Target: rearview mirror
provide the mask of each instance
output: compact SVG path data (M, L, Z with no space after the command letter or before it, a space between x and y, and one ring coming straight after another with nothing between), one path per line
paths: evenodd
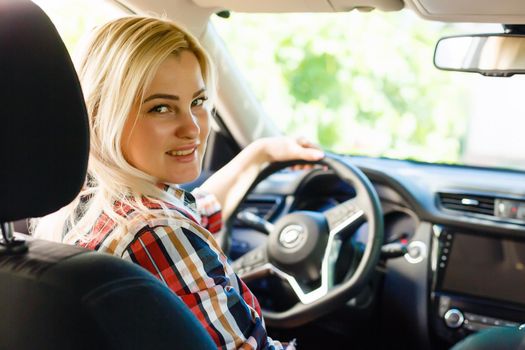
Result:
M507 34L482 34L475 35L448 37L440 39L436 46L434 57L434 65L439 69L456 71L475 72L489 76L500 76L504 77L511 76L515 74L525 74L525 35Z

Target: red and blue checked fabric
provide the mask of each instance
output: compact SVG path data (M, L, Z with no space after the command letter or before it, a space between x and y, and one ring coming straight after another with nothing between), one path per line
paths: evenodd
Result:
M150 211L147 217L136 212L133 208L120 205L118 209L119 214L126 218L126 228L120 227L103 212L92 229L91 240L83 245L89 248L116 255L144 267L162 281L184 301L211 336L219 349L282 349L283 345L267 336L258 301L241 279L236 275L212 234L222 229L220 205L213 195L205 194L198 190L189 193L177 187L167 186L163 189L179 200L177 203L163 203L170 211L170 216L166 214L157 201L144 197L143 202Z

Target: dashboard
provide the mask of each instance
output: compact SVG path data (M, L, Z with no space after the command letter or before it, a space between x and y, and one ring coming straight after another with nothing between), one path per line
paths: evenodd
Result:
M525 176L522 172L472 167L430 164L408 161L360 157L352 157L351 162L363 171L371 181L379 196L383 211L385 244L395 242L406 244L408 251L404 256L393 259L382 259L377 267L378 282L368 291L373 301L365 297L372 313L380 314L369 319L378 324L383 335L399 338L400 333L404 335L401 346L408 348L447 348L471 333L490 327L514 327L525 322L525 217ZM300 210L324 211L356 195L354 189L329 171L319 169L311 171L299 171L283 170L262 181L240 206L239 210L247 210L271 222L289 213ZM231 257L235 259L265 242L266 236L236 221L232 234ZM352 240L365 244L367 231L365 222L352 234ZM352 310L367 308L354 300L347 303L348 313L363 315Z

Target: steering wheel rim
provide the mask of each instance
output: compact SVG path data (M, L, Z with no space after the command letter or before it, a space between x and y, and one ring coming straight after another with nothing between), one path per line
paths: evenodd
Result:
M342 305L361 291L371 279L380 256L380 252L383 241L383 225L381 205L374 187L363 172L350 163L349 159L335 154L327 153L324 158L316 162L309 162L301 160L273 163L264 168L245 194L241 204L261 181L276 171L298 164L319 164L328 167L342 180L354 187L357 196L322 213L323 218L319 218L319 213L311 212L290 213L277 221L275 229L270 233L266 244L243 255L232 264L239 276L245 281L261 278L270 274L276 275L289 284L299 300L297 304L285 311L274 311L262 309L266 324L278 328L289 328L299 326L330 312ZM339 254L337 243L338 235L364 216L368 223L368 233L366 245L361 259L352 275L339 284L333 284L333 266ZM308 259L317 260L321 254L322 258L319 272L321 281L321 285L313 291L305 292L291 271L300 274L306 264L319 266L318 262L313 263ZM230 237L233 224L233 220L238 210L238 206L226 223L227 233ZM297 236L301 236L303 240L290 249L286 243ZM307 233L289 233L294 230L300 231L295 225L307 227ZM329 230L326 238L323 229L325 225ZM317 233L317 228L312 226L318 226L322 232ZM300 249L307 250L304 254ZM313 270L310 265L307 270Z

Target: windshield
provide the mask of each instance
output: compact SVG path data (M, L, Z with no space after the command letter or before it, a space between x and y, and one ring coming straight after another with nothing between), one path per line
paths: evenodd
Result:
M440 71L433 66L433 50L438 39L446 35L502 31L501 25L461 24L449 24L426 21L406 10L398 13L282 14L248 14L234 13L227 19L214 16L213 22L268 114L283 132L290 135L303 135L318 142L323 148L342 153L446 163L525 169L525 139L522 135L525 125L525 106L521 96L525 86L525 76L518 75L508 78L484 77L478 74Z

